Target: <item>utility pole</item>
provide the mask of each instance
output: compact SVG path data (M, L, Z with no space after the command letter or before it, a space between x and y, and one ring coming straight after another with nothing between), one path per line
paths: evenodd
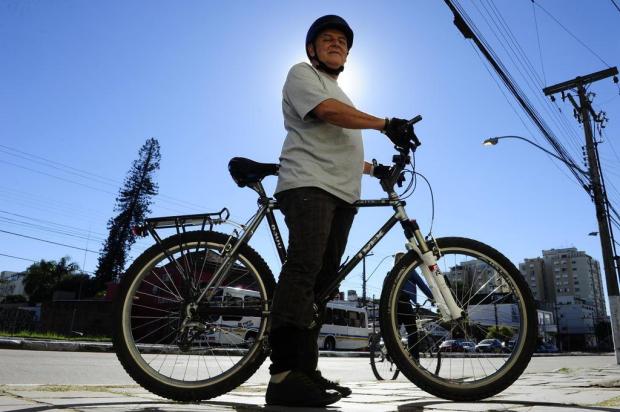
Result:
M363 263L362 284L362 299L363 305L361 306L365 307L366 305L366 287L367 283L366 270L366 257L374 255L372 252L369 253L363 256L362 261L363 259Z
M599 235L601 244L608 296L610 308L612 334L617 364L620 364L620 295L618 285L618 276L616 262L619 258L614 255L613 234L608 213L608 201L601 175L600 165L598 158L597 144L594 139L592 129L591 114L594 122L601 122L605 120L597 115L592 108L586 89L587 84L610 77L614 76L614 82L618 82L617 76L618 72L616 66L608 69L575 78L543 89L544 95L552 95L556 93L561 93L563 99L567 97L575 109L576 114L583 125L585 136L590 179L591 184L590 191L595 206L599 229ZM570 93L566 94L565 90L576 89L579 99L579 105Z

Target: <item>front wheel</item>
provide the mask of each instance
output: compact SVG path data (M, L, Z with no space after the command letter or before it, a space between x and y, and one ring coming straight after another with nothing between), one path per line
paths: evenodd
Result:
M250 377L266 358L265 342L269 305L275 284L273 276L263 259L247 245L241 245L237 257L229 268L201 300L200 297L216 271L225 260L226 252L237 240L225 234L209 231L195 231L175 235L148 249L131 265L119 286L114 321L114 346L118 359L131 377L146 389L160 396L179 401L195 401L215 397L232 390Z
M537 331L537 316L533 297L520 272L506 257L485 244L467 238L441 238L436 241L436 249L440 254L437 263L457 303L465 312L460 320L444 321L430 297L423 294L425 280L420 269L421 260L412 250L396 264L386 279L381 298L381 318L382 332L388 351L402 373L420 388L436 396L457 401L473 401L493 396L510 386L521 374L528 364L535 347ZM512 348L505 347L505 353L488 353L476 350L497 342L512 341L516 342ZM432 342L425 355L420 348L422 341ZM403 333L407 337L403 345Z

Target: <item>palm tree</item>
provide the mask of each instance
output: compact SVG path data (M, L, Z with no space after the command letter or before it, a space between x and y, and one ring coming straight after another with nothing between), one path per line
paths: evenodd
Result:
M70 261L69 256L61 258L59 262L42 260L34 264L27 268L24 283L25 292L28 294L30 303L37 303L51 300L54 291L57 284L65 279L76 275L79 270L78 264Z

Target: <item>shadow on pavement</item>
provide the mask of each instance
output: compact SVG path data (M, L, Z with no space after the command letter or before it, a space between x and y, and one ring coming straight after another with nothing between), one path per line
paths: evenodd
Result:
M397 411L402 412L417 412L424 411L426 407L434 406L435 407L445 404L480 405L489 405L488 411L492 411L497 410L497 406L502 405L510 405L531 407L540 406L538 407L563 408L569 411L573 411L577 410L582 411L593 411L618 412L618 408L608 407L588 406L584 406L576 404L568 404L548 402L539 402L517 401L506 400L467 402L460 402L440 401L432 401L414 402L405 404L398 406Z
M290 411L291 407L247 404L228 402L207 401L196 403L184 403L160 401L136 401L132 402L103 402L91 403L51 404L41 405L29 408L21 408L13 410L6 410L6 412L43 412L51 410L57 410L77 408L87 408L91 407L96 408L122 407L123 406L128 407L132 406L131 412L168 412L172 410L181 412L185 410L190 411L196 411L198 406L201 412L218 411L222 411L224 407L230 410L243 412L260 411L281 412ZM314 411L338 411L342 409L337 407L313 408L294 408L295 412ZM184 409L185 404L188 408Z
M26 412L43 412L51 410L57 410L77 408L95 408L126 407L133 412L167 412L172 410L177 411L196 411L198 406L200 411L222 411L223 407L230 410L243 412L262 411L282 412L291 410L292 408L276 406L267 406L229 402L205 401L206 402L184 404L175 402L157 401L135 401L133 402L116 402L76 403L59 405L51 404L41 405L29 408L18 408L13 411ZM498 406L512 405L519 406L559 408L568 410L616 412L618 408L608 407L584 406L573 404L569 404L546 402L536 402L501 400L496 401L489 401L475 402L478 411L481 405L489 405L488 411L497 410ZM413 402L394 407L397 412L422 412L432 406L434 410L442 405L471 405L475 403L456 402L437 400L439 401L427 401ZM343 409L337 406L322 408L294 408L295 412L314 411L339 411ZM186 404L188 409L183 409Z

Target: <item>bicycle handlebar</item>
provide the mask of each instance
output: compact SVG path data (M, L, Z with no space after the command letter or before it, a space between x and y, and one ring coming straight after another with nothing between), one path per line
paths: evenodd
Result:
M421 144L421 142L413 131L410 144L408 147L402 148L395 145L395 149L399 152L399 155L394 155L392 160L393 164L390 168L390 173L384 176L376 176L381 182L383 189L391 188L396 184L401 185L404 180L403 170L410 161L409 152L414 153ZM422 115L417 115L406 123L403 127L407 127L412 126L422 120Z

